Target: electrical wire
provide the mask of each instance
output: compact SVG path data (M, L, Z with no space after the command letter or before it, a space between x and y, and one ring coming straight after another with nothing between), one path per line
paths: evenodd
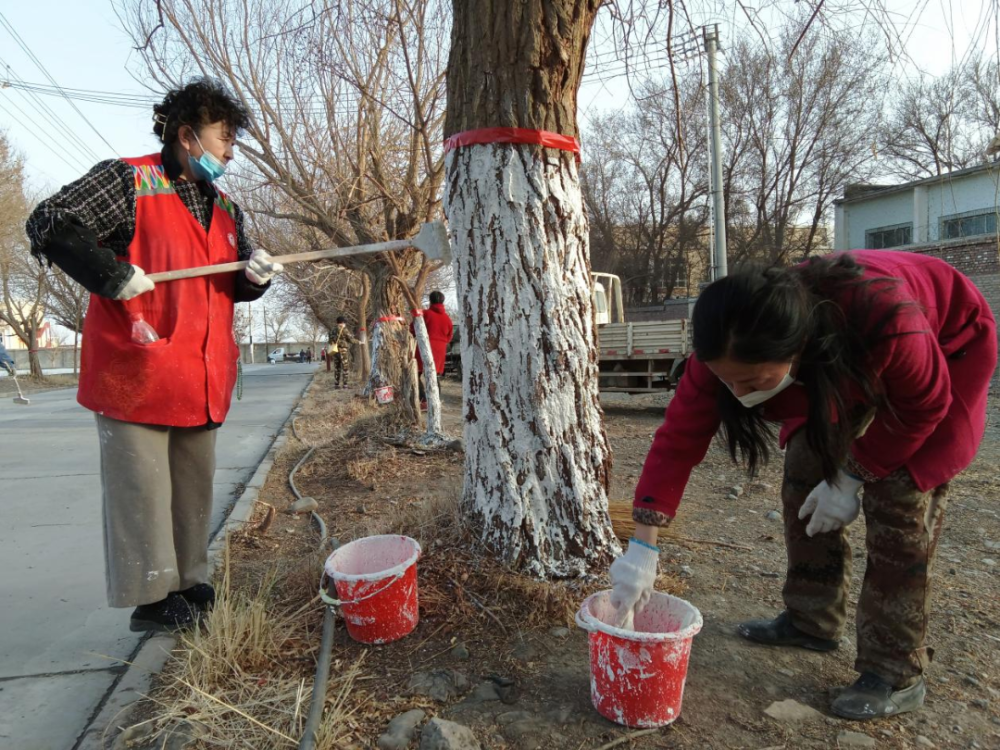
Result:
M32 91L25 90L19 85L23 81L9 64L0 57L0 63L14 79L12 85L4 85L4 82L0 82L0 88L12 89L45 120L61 133L60 137L65 138L66 142L73 145L84 156L86 161L92 163L99 160L99 156L63 119Z
M6 18L2 12L0 12L0 23L15 40L22 49L51 83L58 88L58 84L38 58L34 54ZM77 113L108 147L117 155L117 151L97 129L89 119L79 109L74 102L65 96L70 105Z

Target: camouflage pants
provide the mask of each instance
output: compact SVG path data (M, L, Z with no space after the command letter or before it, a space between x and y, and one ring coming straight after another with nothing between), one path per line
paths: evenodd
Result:
M930 570L941 529L948 485L921 493L905 468L877 483L865 485L863 503L866 526L867 566L856 613L857 649L856 671L872 671L898 688L915 683L929 663L934 651L925 645L929 608ZM846 529L809 537L804 533L809 519L798 520L798 511L808 495L823 479L819 461L808 445L804 432L794 436L787 447L782 495L788 568L782 597L795 625L806 633L823 638L839 638L846 622L852 558Z
M340 385L347 386L347 379L349 364L347 352L342 350L327 355L333 359L334 373L334 378L335 386Z

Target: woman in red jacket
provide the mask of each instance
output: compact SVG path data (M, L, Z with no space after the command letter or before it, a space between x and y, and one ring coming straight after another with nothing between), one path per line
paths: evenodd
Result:
M104 539L108 600L111 607L134 607L130 625L136 631L189 627L215 600L208 578L208 548L217 429L228 415L239 355L232 331L234 303L260 298L281 266L246 240L241 210L213 184L232 159L236 133L247 124L248 113L219 83L203 78L169 93L154 109L154 130L163 150L146 156L101 162L81 179L66 186L35 209L26 226L35 256L53 263L91 292L84 328L78 402L95 413L100 443ZM238 260L249 260L247 271L155 284L145 274Z
M859 721L920 708L926 695L923 674L933 652L926 645L929 572L941 527L948 483L972 462L984 432L989 383L998 362L995 320L982 295L965 276L943 261L911 253L860 251L814 259L795 268L745 268L710 285L699 298L693 317L694 353L654 440L637 487L633 515L638 528L626 554L612 564L613 597L623 623L648 601L658 565L657 530L672 521L692 469L700 463L720 425L733 460L742 459L751 474L768 458L773 443L769 423L781 423L779 442L786 452L782 493L788 566L783 593L785 610L774 619L744 622L737 628L741 636L760 643L828 651L836 650L846 620L851 561L846 528L865 510L868 563L857 609L858 679L832 703L835 714Z
M433 356L436 374L440 376L444 373L447 355L447 348L453 336L453 324L445 308L445 297L442 292L435 290L430 293L429 298L430 306L423 313ZM419 390L422 409L426 408L423 377L419 381ZM423 363L418 349L415 354L418 372L423 375ZM414 333L414 327L411 323L409 332Z

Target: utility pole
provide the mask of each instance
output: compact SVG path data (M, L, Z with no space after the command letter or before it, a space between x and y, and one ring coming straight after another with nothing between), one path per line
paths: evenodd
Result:
M711 184L713 199L713 234L712 281L727 276L726 227L723 187L721 132L719 109L719 92L716 59L719 41L718 24L702 27L709 74L709 102L711 165Z

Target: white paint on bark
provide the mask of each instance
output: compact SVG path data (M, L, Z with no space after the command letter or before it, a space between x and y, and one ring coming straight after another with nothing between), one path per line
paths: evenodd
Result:
M477 145L450 152L446 158L447 180L445 203L453 246L460 303L466 457L463 511L469 525L480 533L482 541L516 567L541 577L572 577L606 565L620 550L608 517L606 489L611 457L598 398L597 358L589 272L588 230L576 165L571 158L546 157L535 148L504 145Z
M441 402L436 373L436 366L424 318L421 314L413 320L414 333L423 366L424 385L427 407L427 431L423 442L430 442L443 437L441 421Z
M384 386L395 384L385 371L386 361L389 355L386 337L392 335L392 331L386 330L386 326L395 326L399 323L377 321L374 325L371 346L371 367L369 377L363 393L366 397L373 398L375 389Z

